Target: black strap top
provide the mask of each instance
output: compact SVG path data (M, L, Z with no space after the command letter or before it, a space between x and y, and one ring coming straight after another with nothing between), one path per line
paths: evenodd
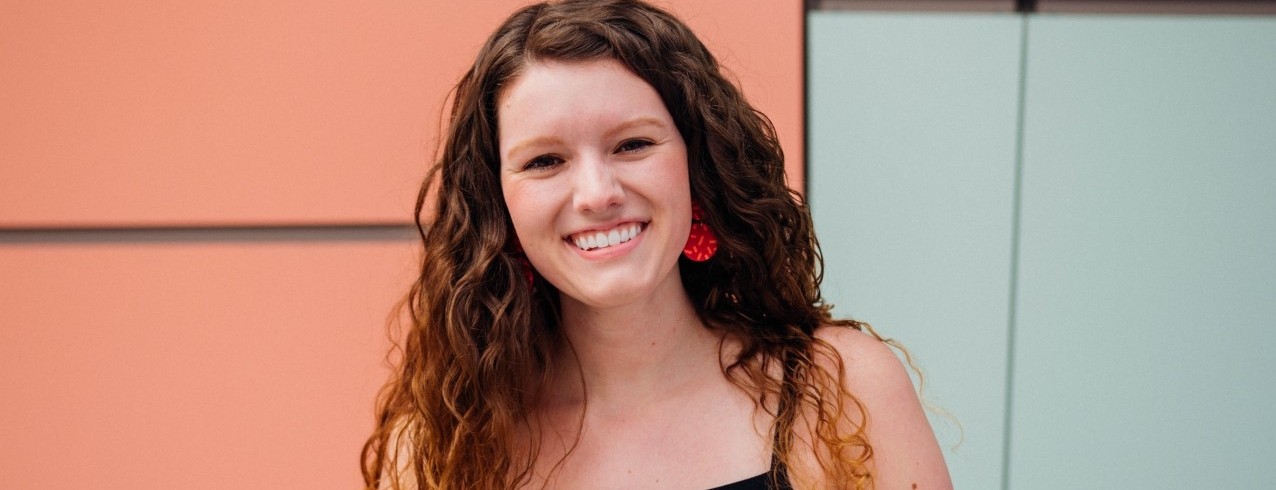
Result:
M712 488L708 490L792 490L793 488L787 474L785 467L777 458L773 457L771 462L772 470L776 476L774 483L770 472L764 473L747 479Z
M778 486L774 485L770 473L766 473L750 478L710 489L708 490L792 490L792 487L788 479L787 474L782 467L778 467L777 474Z

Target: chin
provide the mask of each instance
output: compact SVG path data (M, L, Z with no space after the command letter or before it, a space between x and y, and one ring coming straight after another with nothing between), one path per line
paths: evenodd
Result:
M641 291L621 287L617 288L598 289L587 291L577 291L570 294L559 290L564 299L575 302L591 308L602 309L623 306L637 301L645 296Z
M593 309L606 309L653 301L658 297L669 296L671 287L681 288L677 267L665 275L647 276L643 274L624 274L619 276L611 274L603 274L586 281L575 283L571 289L558 289L563 300L574 302Z

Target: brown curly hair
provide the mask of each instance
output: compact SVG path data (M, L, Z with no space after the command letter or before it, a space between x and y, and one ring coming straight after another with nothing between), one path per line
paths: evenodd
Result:
M619 61L657 90L686 144L692 197L703 207L703 220L717 233L721 245L714 259L701 263L679 259L682 283L703 322L712 330L739 340L742 347L734 362L722 366L725 377L754 397L757 408L772 413L775 459L787 467L796 452L795 428L809 422L823 476L840 489L872 486L868 466L872 451L864 432L864 406L845 387L841 357L813 332L823 324L863 329L864 323L832 319L820 295L822 259L806 203L785 182L783 154L770 121L751 106L688 27L667 12L636 0L570 0L529 6L515 12L489 38L456 89L442 153L417 195L416 220L424 250L420 274L403 303L411 324L397 341L401 358L378 400L376 429L362 449L362 469L366 488L400 488L399 475L411 475L419 488L513 488L529 483L536 454L516 454L511 441L516 430L533 431L529 418L554 368L554 347L561 342L557 291L542 278L529 285L513 244L514 232L499 184L496 99L532 60L582 61L609 58Z

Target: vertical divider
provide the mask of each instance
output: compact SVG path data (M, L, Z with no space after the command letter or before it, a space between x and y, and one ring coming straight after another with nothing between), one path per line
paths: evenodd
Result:
M1008 490L1010 486L1011 447L1013 424L1013 405L1018 279L1021 226L1023 169L1027 79L1029 14L1021 12L1020 58L1015 143L1015 164L1013 190L1009 278L1009 290L1007 316L1006 374L1005 381L1002 475L1002 490Z

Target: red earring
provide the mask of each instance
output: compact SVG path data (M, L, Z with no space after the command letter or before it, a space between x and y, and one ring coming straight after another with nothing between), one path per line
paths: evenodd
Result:
M699 205L692 202L692 224L688 239L682 254L694 262L704 262L713 257L718 247L718 241L715 233L702 221L703 213Z

